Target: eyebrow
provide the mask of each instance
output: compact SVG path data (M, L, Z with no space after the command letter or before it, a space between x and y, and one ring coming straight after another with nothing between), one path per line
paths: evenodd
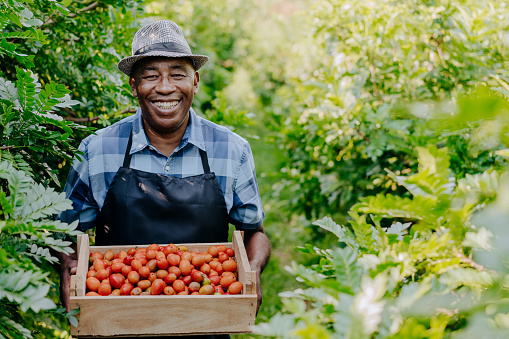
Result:
M156 66L147 66L141 70L143 71L141 72L150 71L157 71L158 69L158 67ZM172 70L181 69L181 70L185 70L185 67L181 65L174 65L170 67Z

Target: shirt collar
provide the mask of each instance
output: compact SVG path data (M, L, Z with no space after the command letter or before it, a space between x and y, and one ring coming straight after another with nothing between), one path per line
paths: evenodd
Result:
M205 151L204 141L201 123L201 118L197 116L192 107L190 110L190 116L189 123L181 142L176 151L180 150L189 143ZM138 108L134 116L132 146L129 154L136 153L151 145L144 131L142 120L142 115L141 108Z

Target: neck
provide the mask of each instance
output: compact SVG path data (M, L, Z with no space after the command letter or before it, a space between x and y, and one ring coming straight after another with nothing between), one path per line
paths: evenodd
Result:
M187 128L187 124L181 128L174 132L164 133L158 132L151 128L144 121L144 127L145 133L151 145L168 157L172 154L175 149L179 146Z

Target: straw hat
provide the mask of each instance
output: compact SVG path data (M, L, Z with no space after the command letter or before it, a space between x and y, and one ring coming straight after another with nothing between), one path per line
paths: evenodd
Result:
M131 75L133 65L140 59L151 56L178 57L185 57L189 58L193 61L195 70L199 69L208 61L209 57L202 55L194 55L191 50L179 26L170 20L162 20L147 25L138 30L133 39L132 46L132 56L122 59L118 64L118 69L128 76Z

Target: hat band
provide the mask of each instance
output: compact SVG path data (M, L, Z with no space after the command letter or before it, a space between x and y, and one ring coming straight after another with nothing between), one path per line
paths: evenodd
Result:
M178 53L191 54L191 51L180 44L172 42L159 42L161 43L157 43L146 46L139 49L134 53L134 55L138 55L154 51L176 52Z

